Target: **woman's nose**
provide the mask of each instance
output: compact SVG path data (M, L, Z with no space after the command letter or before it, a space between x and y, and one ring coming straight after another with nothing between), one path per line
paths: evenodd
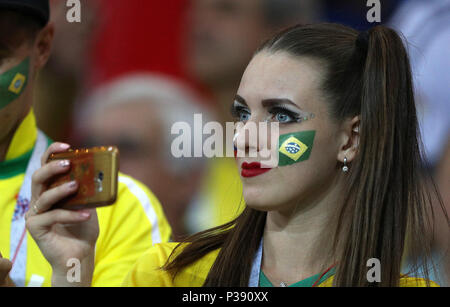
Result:
M265 150L270 151L271 149L271 143L272 135L278 132L278 127L273 127L273 123L261 122L248 121L240 127L237 126L233 141L235 153L239 153L239 157L247 156L252 157L257 157L259 153Z

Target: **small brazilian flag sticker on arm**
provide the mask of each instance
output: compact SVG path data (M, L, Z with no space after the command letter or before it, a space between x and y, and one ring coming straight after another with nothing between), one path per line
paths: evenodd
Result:
M284 166L291 165L303 161L308 160L312 149L315 135L315 131L301 131L303 132L292 133L281 135L279 138L279 161L278 166Z

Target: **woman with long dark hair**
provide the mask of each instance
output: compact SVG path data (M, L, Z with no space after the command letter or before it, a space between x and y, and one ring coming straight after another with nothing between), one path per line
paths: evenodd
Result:
M421 153L409 60L401 38L391 29L381 26L360 33L350 28L335 24L295 25L265 43L256 53L245 71L232 108L232 113L242 125L267 121L279 123L279 159L277 167L263 168L260 158L236 157L242 180L246 208L237 219L225 225L191 236L181 243L158 244L142 257L125 281L125 285L136 286L352 286L417 286L434 284L427 279L427 265L433 233L433 213L430 201L439 196L426 179L424 161ZM57 259L55 251L45 250L49 239L42 223L35 222L36 212L46 211L53 203L36 195L38 208L28 215L28 227L56 272L62 272L65 259ZM423 267L424 279L414 278L414 273L401 275L402 262L407 258ZM259 143L272 143L274 139L260 140L256 145L245 138L245 134L239 134L236 144L243 151L259 150ZM79 244L77 251L81 256L89 254L95 244ZM50 171L44 167L39 178L51 177ZM55 284L62 283L62 274L54 273ZM88 264L83 276L91 275ZM67 196L67 192L60 192L59 197ZM56 220L47 221L47 227Z

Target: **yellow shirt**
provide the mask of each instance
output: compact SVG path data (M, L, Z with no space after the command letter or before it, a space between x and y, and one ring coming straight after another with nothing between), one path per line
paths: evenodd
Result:
M242 184L236 163L234 158L221 157L217 157L208 160L206 174L199 194L199 198L195 208L189 214L188 223L192 232L198 232L228 223L240 215L245 207L245 202L242 195Z
M154 244L169 241L171 230L158 200L143 184L123 174L119 174L118 198L115 204L111 206L97 209L100 231L99 237L96 245L95 267L92 286L119 286L128 272L139 257ZM24 180L26 168L37 137L37 129L33 112L29 113L16 132L7 153L6 160L0 163L0 251L5 258L12 258L10 247L11 228L16 202L16 198ZM42 254L31 236L27 232L26 256L25 285L42 286L51 286L51 267Z
M219 252L219 249L211 252L179 272L173 281L171 274L166 271L160 269L166 262L171 253L178 243L162 243L154 246L140 258L126 278L123 285L130 287L201 287L204 283L209 272ZM401 277L399 287L425 287L426 283L424 279L411 277ZM330 277L318 285L320 287L331 287L333 283L333 276ZM430 286L437 287L436 283L430 281Z

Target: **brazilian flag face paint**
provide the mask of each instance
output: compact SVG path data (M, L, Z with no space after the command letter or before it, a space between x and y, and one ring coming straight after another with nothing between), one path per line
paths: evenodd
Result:
M24 91L28 82L29 67L30 63L30 58L28 57L19 64L11 69L0 75L0 110L2 109L18 98Z
M285 134L279 137L279 166L285 166L308 160L312 149L315 135L315 131L301 131L301 132Z

